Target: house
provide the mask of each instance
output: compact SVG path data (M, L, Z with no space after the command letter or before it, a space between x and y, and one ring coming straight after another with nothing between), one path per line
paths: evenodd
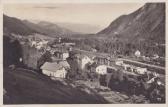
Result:
M69 53L67 52L62 52L62 59L65 60L67 60L65 59L69 57Z
M118 60L114 62L116 63L115 64L119 66L122 66L124 64L122 60Z
M54 54L57 58L64 60L66 60L69 56L69 52L67 51L55 51Z
M103 56L97 56L92 60L95 60L93 61L97 63L95 64L102 65L109 65L110 63L110 61L107 57Z
M59 64L61 65L66 69L70 69L70 66L68 62L66 61L60 61Z
M93 48L90 50L93 52L97 52L97 50Z
M153 59L158 59L159 57L159 55L158 54L154 54L153 57Z
M43 45L47 45L49 42L50 41L44 40L42 40Z
M149 61L151 60L150 57L142 56L140 57L145 61L151 62Z
M22 62L23 60L24 59L20 57L19 60L19 62Z
M136 58L137 57L140 57L141 55L141 53L138 49L135 53Z
M22 45L26 44L27 40L26 39L24 40L20 40L20 44Z
M55 50L51 48L50 52L53 56L55 54Z
M42 73L48 76L59 78L65 78L67 73L66 69L64 69L66 68L61 65L55 62L55 63L46 62L41 66L42 72Z
M58 43L61 43L62 39L60 36L58 39Z
M35 48L37 44L36 41L31 41L31 47L33 47L34 46Z
M89 57L85 55L79 54L74 55L76 56L78 63L81 69L84 69L86 65L86 64L91 63L92 65L93 61L90 57Z
M72 47L76 45L75 43L61 43L65 46L71 46Z
M70 67L69 63L65 60L60 59L52 56L52 58L51 56L52 62L56 63L62 66L67 70L71 69L70 68Z
M70 47L69 46L68 51L72 51L72 47Z
M123 64L122 67L123 65L124 70L129 72L133 72L133 67L131 65L127 64Z
M39 50L43 47L41 45L37 45L36 48L38 50Z
M47 51L51 51L51 47L49 46L47 46L46 49Z
M100 65L96 67L96 73L103 75L107 73L107 66L105 65Z
M145 74L147 72L147 68L145 68L137 67L136 70L137 68L137 73L140 74Z
M37 45L42 47L43 46L43 42L41 41L37 43Z

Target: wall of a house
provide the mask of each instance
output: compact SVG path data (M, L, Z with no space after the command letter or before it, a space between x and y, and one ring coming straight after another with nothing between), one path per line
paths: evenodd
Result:
M102 66L98 66L96 69L96 72L99 74L106 74L107 72L107 67L104 65L100 65Z
M84 69L86 64L90 62L91 63L92 62L90 58L86 57L84 57L81 61L81 68Z
M63 78L65 78L67 73L67 72L64 68L59 70L58 69L55 73L54 71L54 77Z
M65 59L69 57L69 53L63 53L62 58L63 60L67 60Z

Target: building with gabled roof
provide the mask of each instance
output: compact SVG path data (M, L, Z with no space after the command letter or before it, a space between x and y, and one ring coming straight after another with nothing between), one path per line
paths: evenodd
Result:
M66 69L70 69L70 66L68 62L66 61L60 61L59 64L61 65Z
M66 69L65 68L65 67L60 64L56 63L58 62L51 63L53 62L46 62L41 66L42 72L42 73L48 76L59 78L65 78L67 73Z

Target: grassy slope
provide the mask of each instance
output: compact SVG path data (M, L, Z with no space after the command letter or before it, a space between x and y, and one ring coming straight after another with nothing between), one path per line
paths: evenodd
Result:
M62 85L61 83L50 80L48 77L23 70L18 70L12 71L8 69L4 69L4 87L7 92L7 93L4 97L4 104L71 104L75 103L79 104L92 103L107 103L103 98L99 96L94 94L90 95L76 88L73 88L69 86Z

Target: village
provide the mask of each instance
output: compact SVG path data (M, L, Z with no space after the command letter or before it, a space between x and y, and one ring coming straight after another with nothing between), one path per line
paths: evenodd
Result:
M11 35L16 39L19 40L23 50L23 56L19 58L19 62L23 64L22 68L29 69L47 76L51 78L51 80L56 81L60 81L66 85L68 83L65 81L71 81L74 83L73 87L81 86L85 85L101 95L110 102L114 103L116 101L110 99L109 95L113 96L117 95L112 91L116 91L118 96L119 95L125 96L126 100L121 98L122 100L127 102L129 97L133 95L138 97L139 95L143 96L142 102L146 101L146 102L150 101L157 102L164 102L165 98L164 94L165 80L164 75L165 71L164 67L162 67L155 65L152 66L146 63L135 61L129 60L125 58L121 57L112 57L108 54L102 54L98 52L94 49L91 51L87 51L79 49L75 47L75 43L67 42L63 42L61 37L56 38L53 42L49 42L52 40L47 38L43 39L37 37L38 33L27 37L15 35ZM138 49L134 54L136 59L150 60L149 57L142 56L140 51ZM156 53L150 58L155 60L160 58ZM15 67L14 65L10 65L9 68L14 69ZM89 90L85 88L84 92L85 91L89 93Z

